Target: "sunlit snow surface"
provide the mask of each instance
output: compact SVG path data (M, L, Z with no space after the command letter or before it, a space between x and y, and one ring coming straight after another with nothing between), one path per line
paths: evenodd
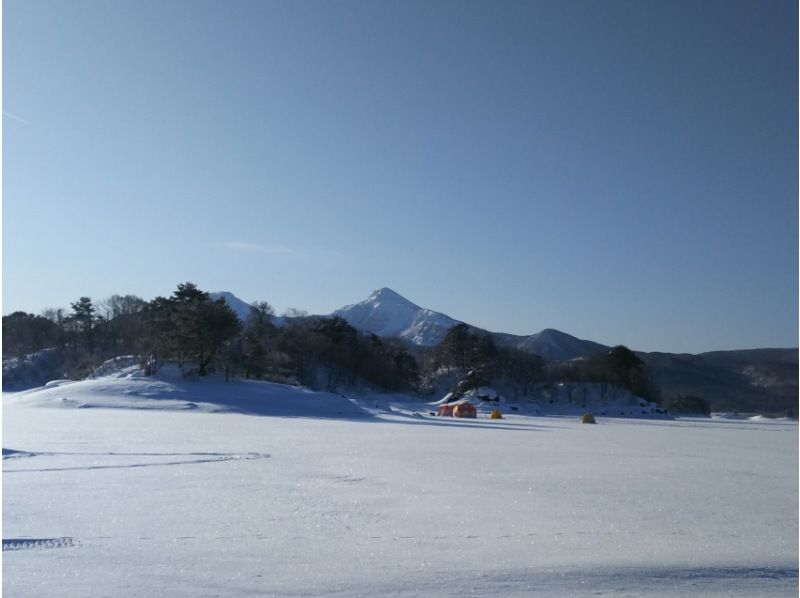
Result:
M507 415L501 420L459 420L429 416L430 405L390 396L356 400L269 384L148 380L130 372L112 378L60 385L33 392L3 395L3 591L7 596L466 596L796 596L798 547L798 430L796 422L765 420L635 420L599 418L596 426L578 424L574 418Z

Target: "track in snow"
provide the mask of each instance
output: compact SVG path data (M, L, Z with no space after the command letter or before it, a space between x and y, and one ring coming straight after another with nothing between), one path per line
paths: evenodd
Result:
M11 462L24 458L30 458L39 456L60 457L73 457L111 458L112 463L95 463L84 465L68 465L61 467L15 468L4 467L2 472L7 473L67 471L109 469L121 469L208 463L235 460L249 460L270 458L270 454L262 453L246 453L242 454L220 453L141 453L119 452L32 452L3 448L3 462ZM183 457L179 459L164 461L151 461L127 463L114 463L114 458L147 457L153 458L168 457Z
M33 549L46 549L70 547L74 547L79 545L72 537L57 537L55 538L15 538L3 539L2 544L2 551L9 551Z

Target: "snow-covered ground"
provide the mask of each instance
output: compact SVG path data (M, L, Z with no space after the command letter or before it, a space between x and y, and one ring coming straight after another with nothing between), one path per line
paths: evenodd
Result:
M245 595L584 596L796 596L798 551L798 426L791 421L712 419L598 419L598 425L580 425L574 417L540 417L506 413L503 420L460 420L430 416L433 406L398 396L354 399L266 383L186 381L175 374L146 379L132 367L98 380L53 384L43 390L3 395L3 590L7 596L241 596Z

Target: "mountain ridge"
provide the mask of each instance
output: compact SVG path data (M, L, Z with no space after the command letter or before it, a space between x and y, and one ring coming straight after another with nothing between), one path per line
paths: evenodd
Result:
M436 346L444 339L449 329L462 322L444 313L420 306L389 287L381 287L370 294L366 299L335 310L328 316L340 316L357 329L383 337L397 337L412 345L423 348ZM606 351L610 347L590 340L585 340L552 328L546 328L534 334L526 335L492 332L467 323L473 331L488 334L501 346L513 347L527 352L534 353L548 360L565 360L585 357ZM225 299L240 319L245 320L250 312L251 306L226 290L209 293L213 299Z
M429 341L432 335L423 333L415 335L409 328L424 333L426 325L435 324L450 326L464 322L442 313L417 305L389 287L382 287L369 295L365 300L344 306L326 315L318 315L313 317L341 316L357 329L381 336L397 336L417 346L432 346L438 343ZM538 332L527 335L491 331L466 323L474 331L490 334L502 346L511 346L531 352L534 346L541 350L540 356L551 359L571 359L587 356L608 350L611 346L586 339L582 339L554 328L545 328ZM759 347L753 348L712 350L697 353L635 350L637 354L648 356L668 355L676 358L681 356L708 357L719 355L749 357L770 352L783 355L787 352L797 351L797 347ZM227 290L209 293L213 300L224 299L239 317L245 320L252 306ZM541 344L554 343L554 339L571 344L572 348L559 348L556 355ZM394 306L393 319L385 313L378 317L369 312L378 310L387 305ZM401 326L403 319L397 312L398 305L405 312L406 326ZM441 340L446 332L437 331L435 336ZM563 355L573 353L572 357ZM275 320L284 320L276 316Z
M443 340L450 328L460 322L445 314L421 307L389 288L382 287L360 302L342 307L331 314L343 318L356 328L381 336L396 336L415 345L425 347L434 346Z

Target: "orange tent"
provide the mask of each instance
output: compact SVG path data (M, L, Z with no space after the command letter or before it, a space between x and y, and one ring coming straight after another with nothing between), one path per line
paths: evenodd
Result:
M453 416L454 404L445 404L439 405L438 412L438 416Z
M470 403L462 403L455 406L452 413L453 417L470 418L477 418L477 413L475 407Z

